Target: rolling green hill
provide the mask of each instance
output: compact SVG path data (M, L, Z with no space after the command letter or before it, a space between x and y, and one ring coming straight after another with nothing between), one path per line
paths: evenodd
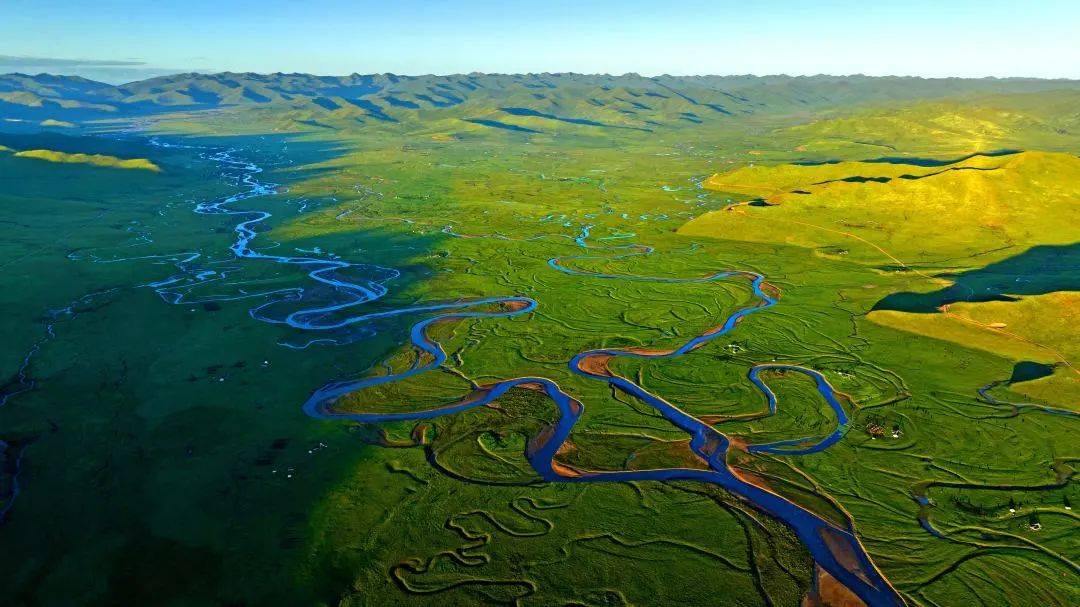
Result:
M813 248L829 254L880 266L947 265L975 255L989 259L1038 244L1069 244L1076 239L1075 227L1080 219L1080 158L1068 153L1022 152L1002 155L974 155L954 162L928 163L906 158L816 165L751 166L712 176L703 183L709 189L753 197L758 201L704 214L679 228L682 234L762 242L776 242Z
M1025 79L928 79L914 78L746 76L656 77L573 74L478 74L403 76L391 74L320 76L307 74L185 73L114 86L73 77L13 74L0 76L0 117L83 120L203 109L271 108L279 118L284 112L293 114L292 129L325 125L342 129L362 124L380 126L437 122L449 119L476 127L523 133L538 131L623 129L642 132L683 129L776 115L807 116L812 112L899 100L950 98L974 94L1030 93L1051 90L1079 90L1080 82Z
M863 154L871 153L890 154L898 151L919 152L927 151L964 153L1018 147L1037 147L1041 149L1069 149L1080 131L1080 90L1061 89L1031 94L1007 94L968 97L944 101L921 101L910 104L852 112L831 112L809 123L785 128L776 134L811 149L840 148Z

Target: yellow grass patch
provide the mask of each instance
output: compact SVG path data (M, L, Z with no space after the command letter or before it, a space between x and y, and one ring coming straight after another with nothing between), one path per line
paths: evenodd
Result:
M1049 351L1027 342L1011 338L1000 332L992 329L986 329L964 322L958 318L939 313L929 314L912 313L889 310L877 310L868 314L867 318L876 324L887 327L962 345L969 348L990 352L1015 361L1028 360L1044 363L1053 363L1059 360Z
M1029 360L1046 363L1067 362L1074 365L1080 363L1080 346L1075 339L1075 328L1080 322L1080 292L1070 291L1023 297L1013 302L954 303L943 313L925 314L883 310L874 311L866 316L877 324L964 345L973 348L992 352L1013 360Z
M854 162L809 166L801 165L751 166L712 176L704 182L705 188L764 199L773 206L741 206L704 214L679 228L681 234L748 241L792 244L807 247L838 247L850 251L849 259L874 264L914 263L945 258L958 259L983 252L997 243L1003 245L1070 244L1080 237L1080 158L1068 154L1027 152L999 157L978 156L944 166L927 167L902 164Z
M990 352L1016 362L1026 360L1048 364L1065 363L1049 377L1013 384L1010 390L1031 398L1080 409L1080 375L1074 367L1080 363L1080 345L1075 338L1075 328L1080 322L1080 292L1069 291L1024 297L1014 302L957 303L952 305L943 313L923 314L881 310L871 312L867 318L876 324L961 345L970 348Z
M147 170L160 173L160 167L147 159L122 159L117 157L105 155L76 153L74 154L49 150L37 149L39 150L26 150L15 153L16 157L37 159L51 162L62 163L89 164L95 166L110 168L142 170Z
M1080 410L1080 379L1073 371L1059 368L1050 376L1035 380L1016 383L1009 386L1009 390L1030 399L1048 403L1075 411Z

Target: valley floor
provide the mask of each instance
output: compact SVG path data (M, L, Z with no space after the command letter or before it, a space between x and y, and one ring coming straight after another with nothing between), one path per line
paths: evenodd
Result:
M1080 491L1074 475L1080 397L1075 316L1080 263L1076 150L1040 151L1036 138L1022 151L958 150L956 133L896 141L888 160L836 134L845 125L692 130L652 133L573 124L553 134L494 128L311 129L259 134L260 115L239 111L161 117L58 134L23 127L0 134L0 323L0 594L12 605L476 605L1072 605L1080 602Z

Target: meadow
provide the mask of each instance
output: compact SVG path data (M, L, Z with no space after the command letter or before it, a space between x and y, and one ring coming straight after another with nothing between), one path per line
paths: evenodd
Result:
M571 473L709 469L690 437L644 401L574 371L568 363L584 350L673 350L761 300L744 274L701 280L724 270L761 274L778 303L743 317L733 329L676 358L613 356L604 371L631 381L731 439L724 461L733 473L853 535L901 601L911 605L1071 605L1080 602L1075 432L1080 409L1075 342L1078 145L1067 90L886 102L870 98L803 110L773 100L787 93L760 85L775 111L715 121L685 119L667 130L641 121L685 113L676 95L645 97L594 87L584 96L559 87L561 109L522 110L527 89L495 109L390 111L420 98L383 92L379 109L242 106L120 119L87 114L77 129L13 123L0 136L0 278L5 346L0 351L0 586L9 604L256 605L819 605L866 604L828 576L792 527L732 491L694 480L550 483L528 457L564 413L541 391L518 386L484 406L432 419L373 422L311 418L300 406L328 381L402 377L347 394L330 405L339 413L408 413L449 406L476 390L515 377L546 377L584 408L552 462ZM248 245L257 254L351 262L318 282L304 265L235 255L237 216L200 212L200 204L250 191L253 180L274 186L227 208L269 211ZM448 355L435 369L407 376L433 359L409 337L413 325L467 305L489 316L436 320L424 334ZM808 376L782 367L761 372L776 401L775 414L750 369L771 364L812 369L838 392L844 424ZM614 97L648 106L649 118L585 113ZM805 447L839 430L841 438L821 450L797 454L751 448L787 441ZM468 302L509 296L537 302L516 316L509 304ZM386 292L353 307L346 283ZM280 321L295 314L333 330L307 331Z

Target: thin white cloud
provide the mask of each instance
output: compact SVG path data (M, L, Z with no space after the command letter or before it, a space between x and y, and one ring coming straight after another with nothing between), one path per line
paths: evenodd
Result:
M139 60L122 60L100 59L72 58L40 57L28 56L0 55L0 66L12 68L40 67L118 67L145 66L146 62Z
M121 59L63 58L50 57L6 55L0 54L0 74L13 72L34 73L47 73L57 75L78 76L101 82L118 85L155 77L194 71L191 67L180 68L155 66L136 58ZM213 71L204 68L199 71Z

